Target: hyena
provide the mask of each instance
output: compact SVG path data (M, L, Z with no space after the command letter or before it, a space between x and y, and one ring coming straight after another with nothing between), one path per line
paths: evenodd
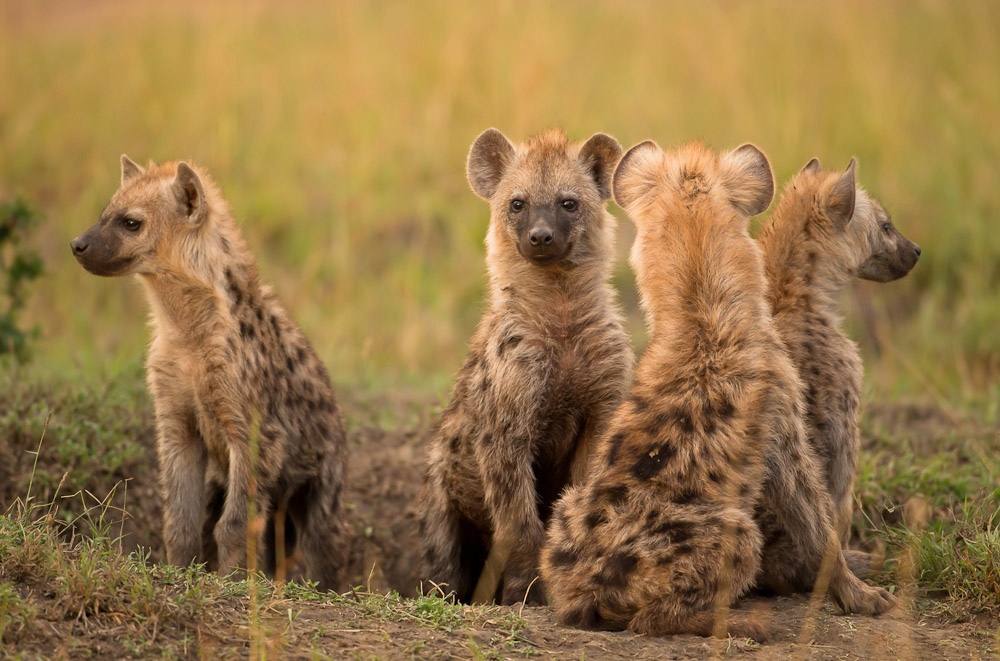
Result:
M592 448L624 394L634 358L609 278L614 256L615 220L603 207L610 194L610 178L622 149L615 139L599 132L582 144L570 142L561 131L549 131L516 146L494 128L478 136L468 156L467 173L473 191L490 203L491 219L486 241L490 299L430 446L427 472L420 499L420 530L423 543L424 578L448 585L462 601L470 600L489 553L492 567L503 567L500 590L485 578L476 599L539 603L543 592L537 580L538 555L552 504L573 475L582 475Z
M840 303L843 291L855 277L884 283L903 277L915 266L922 249L904 237L894 226L886 210L856 183L856 162L853 158L844 173L822 172L819 161L813 158L787 186L774 212L763 228L758 240L764 252L765 270L770 288L768 298L780 333L804 383L811 444L822 465L823 477L835 505L837 529L845 543L849 535L852 509L852 485L860 446L858 420L863 368L857 348L841 329Z
M723 156L695 143L667 155L654 142L634 146L621 160L614 177L614 197L636 223L637 235L631 258L649 328L650 344L638 367L631 393L613 418L584 484L569 489L557 505L542 558L542 575L557 613L564 623L582 627L623 628L646 634L734 635L764 639L767 628L753 615L727 608L756 582L764 540L756 522L761 501L774 509L800 546L803 562L817 572L829 546L839 551L826 511L814 512L823 490L812 476L801 418L800 386L767 307L761 250L748 234L748 218L766 209L774 195L773 177L768 159L753 145L744 145ZM832 592L848 609L875 613L890 597L866 586L849 572L838 552Z
M139 275L151 306L152 340L147 359L147 381L154 401L167 559L171 564L206 562L225 576L245 563L248 544L248 506L252 488L260 520L249 523L264 565L273 572L286 540L301 552L307 577L317 581L323 590L337 587L344 562L346 529L341 509L345 452L345 433L341 414L326 371L306 338L259 276L256 264L219 190L205 172L180 161L142 167L122 155L122 183L95 225L71 243L73 255L87 271L99 276Z

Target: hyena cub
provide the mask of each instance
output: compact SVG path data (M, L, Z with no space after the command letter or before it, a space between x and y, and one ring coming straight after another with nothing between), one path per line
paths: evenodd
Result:
M165 543L169 563L207 562L225 576L246 562L249 488L255 483L256 506L267 526L251 522L263 566L273 572L287 539L289 556L296 544L304 559L306 575L326 590L337 586L345 557L345 527L341 511L345 442L343 422L326 371L303 334L260 278L254 261L218 189L204 172L183 162L141 167L122 155L122 183L95 225L71 243L73 254L86 270L100 276L138 275L150 300L153 335L147 362L147 379L156 410Z
M613 263L615 221L603 206L610 195L610 179L621 150L616 140L599 132L582 144L569 142L563 132L551 131L516 146L494 128L476 138L468 158L468 177L473 190L490 203L491 219L486 242L490 289L490 304L470 344L469 352L430 447L428 467L419 505L425 578L447 585L464 601L470 600L488 554L503 571L500 591L486 579L476 596L509 604L525 599L537 604L543 595L537 579L538 555L552 504L572 475L582 474L592 447L624 394L634 357L608 277Z
M764 226L758 240L764 252L765 268L770 287L769 300L778 328L804 383L812 446L822 464L823 476L835 506L837 528L844 542L849 535L852 509L852 484L859 452L858 413L862 383L862 362L855 344L842 332L840 310L842 292L854 277L886 283L904 276L915 266L922 249L904 237L894 226L885 209L856 184L854 159L842 174L822 171L818 160L813 158L788 185L772 216Z
M749 144L721 157L697 144L668 155L650 141L630 149L619 165L614 178L615 198L636 223L637 235L631 258L650 328L650 345L640 363L631 395L615 415L585 485L568 490L556 509L542 561L542 575L560 619L576 626L618 628L653 634L685 633L765 637L765 627L750 614L725 610L757 580L764 540L756 522L761 507L775 514L777 529L800 555L791 561L795 576L818 573L825 556L831 556L831 593L847 610L875 613L889 606L889 594L862 584L846 567L823 500L829 498L816 479L818 470L808 451L802 423L800 384L768 310L761 251L747 233L748 217L764 210L773 198L773 177L766 156Z
M569 489L557 504L542 557L542 575L560 620L575 626L630 630L648 634L726 634L764 639L765 626L743 611L726 615L724 610L751 586L758 571L762 540L754 520L754 508L765 475L764 462L780 413L774 402L781 394L780 351L769 325L759 252L747 232L748 218L766 209L774 194L770 163L756 147L747 144L722 157L696 143L667 155L652 141L634 146L623 158L614 175L614 197L635 223L637 234L630 257L648 324L650 343L637 368L630 397L618 408L583 484Z

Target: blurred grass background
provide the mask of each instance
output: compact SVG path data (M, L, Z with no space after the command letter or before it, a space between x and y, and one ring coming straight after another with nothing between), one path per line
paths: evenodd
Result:
M599 130L614 134L625 147L651 137L666 146L697 138L724 149L750 140L765 149L782 184L812 156L839 170L856 154L862 183L886 204L901 231L922 245L925 256L907 279L887 285L858 284L844 311L866 355L868 398L931 400L942 405L981 403L995 422L1000 392L1000 235L994 228L1000 205L995 182L1000 153L1000 4L991 1L775 2L376 2L214 3L21 2L0 0L0 199L22 194L46 216L35 239L48 267L25 318L43 329L34 349L38 368L64 374L80 371L112 377L135 366L147 340L145 300L135 283L89 277L72 259L67 242L94 222L118 184L120 152L138 160L193 159L210 169L230 201L263 272L313 342L340 386L447 388L480 313L485 289L483 246L488 210L466 187L465 152L479 131L494 125L516 140L557 124L580 140ZM632 229L617 207L621 225L616 279L640 351L645 341L626 258Z

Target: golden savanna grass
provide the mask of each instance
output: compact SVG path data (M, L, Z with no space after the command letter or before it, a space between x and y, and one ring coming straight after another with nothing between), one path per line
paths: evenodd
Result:
M650 137L667 146L698 137L721 149L752 140L770 156L780 185L814 155L833 168L859 157L859 180L887 204L901 230L924 247L924 257L910 277L887 286L860 286L847 307L851 335L863 341L871 390L879 397L903 395L939 400L996 398L1000 358L1000 235L993 228L1000 205L994 183L1000 140L995 124L1000 107L1000 6L991 2L768 3L456 2L147 3L0 2L0 198L23 193L47 218L36 238L49 272L37 287L27 320L42 327L36 361L59 371L72 367L112 374L138 358L146 341L145 304L138 286L87 277L70 256L67 241L93 223L119 179L118 155L124 151L138 161L191 158L215 174L264 272L341 384L414 384L442 390L459 364L485 292L483 247L488 211L467 188L463 167L468 144L482 129L495 125L518 139L559 124L576 140L606 130L627 146ZM631 276L624 258L631 244L631 224L621 221L617 275L640 351L644 345Z

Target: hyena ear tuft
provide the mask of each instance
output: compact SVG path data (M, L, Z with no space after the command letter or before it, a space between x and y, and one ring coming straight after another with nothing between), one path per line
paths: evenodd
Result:
M123 184L137 176L144 174L145 170L129 158L126 154L122 154L120 159L122 168L121 175L121 183Z
M476 194L485 199L489 200L496 191L504 172L513 159L515 150L513 145L498 129L490 128L480 134L474 142L470 150L467 162L467 176L471 187Z
M744 215L751 216L757 215L767 209L774 197L774 177L769 161L762 151L753 144L747 143L735 149L724 157L725 183L731 204Z
M207 201L202 183L196 172L186 163L182 162L178 164L176 177L172 185L172 190L180 206L180 211L191 224L200 224L207 215Z
M595 133L582 146L579 153L579 159L590 173L596 183L602 201L611 197L612 178L615 166L622 154L622 148L616 139L604 133Z
M632 146L624 155L619 162L613 176L612 183L613 194L616 204L625 209L653 189L656 183L657 166L662 163L663 151L654 141L648 140Z
M853 156L845 171L833 186L827 198L827 211L830 218L841 226L846 226L853 216L856 198L856 160Z
M813 158L801 169L799 174L818 174L821 170L821 166L820 162L818 158Z

